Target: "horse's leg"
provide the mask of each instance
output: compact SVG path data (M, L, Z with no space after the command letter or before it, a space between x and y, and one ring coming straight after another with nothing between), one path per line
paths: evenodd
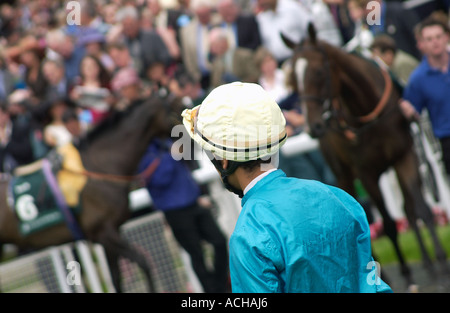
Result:
M147 280L149 292L154 292L155 290L150 268L144 256L131 247L120 235L121 234L112 227L108 227L108 231L105 231L104 234L98 237L98 242L103 245L107 256L113 281L114 286L117 292L121 292L121 278L119 264L119 257L124 257L137 264L143 271Z
M406 263L398 243L398 234L395 221L393 220L388 211L384 202L382 194L379 187L378 182L379 176L370 176L366 174L361 176L360 178L363 185L372 200L378 209L383 219L383 225L384 231L392 243L394 247L400 266L402 276L404 277L406 281L408 286L413 286L413 281L410 269Z
M418 163L415 154L411 152L406 154L395 166L396 173L404 196L405 210L410 224L413 228L417 238L425 266L429 269L431 269L431 260L426 250L417 225L417 218L421 219L429 229L435 248L436 257L444 267L446 270L446 254L438 238L435 228L433 216L431 210L425 201L422 193L420 176L418 170Z

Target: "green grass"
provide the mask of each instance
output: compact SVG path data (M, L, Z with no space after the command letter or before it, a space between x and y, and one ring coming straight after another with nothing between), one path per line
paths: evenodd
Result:
M416 261L421 261L422 259L420 249L415 234L411 229L406 232L399 234L399 242L400 248L407 262ZM392 244L386 235L372 241L374 253L380 263L385 265L395 263L398 261ZM437 227L438 236L448 256L450 256L450 225ZM430 256L434 260L435 258L434 249L431 237L426 227L422 227L421 232L426 248Z

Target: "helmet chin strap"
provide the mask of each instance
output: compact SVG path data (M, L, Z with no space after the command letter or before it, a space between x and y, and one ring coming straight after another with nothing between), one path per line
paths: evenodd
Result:
M222 163L218 160L212 157L211 161L220 174L224 185L226 189L234 193L240 197L238 198L243 198L244 194L243 195L243 190L241 190L231 185L228 180L228 176L234 173L239 166L239 162L232 161L228 161L228 165L227 169L222 168Z

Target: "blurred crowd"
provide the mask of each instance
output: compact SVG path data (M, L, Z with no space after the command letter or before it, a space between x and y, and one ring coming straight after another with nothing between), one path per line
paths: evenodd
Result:
M398 70L399 81L406 81L410 72L418 63L421 57L414 35L414 27L420 20L437 11L442 12L442 19L447 19L449 0L430 1L416 9L409 8L400 2L377 0L381 12L371 11L367 0L97 0L58 1L54 0L9 0L0 4L0 172L6 172L18 165L29 163L45 154L49 148L74 141L105 118L112 109L125 109L129 103L154 93L172 94L183 99L184 105L188 107L198 104L213 87L236 80L260 83L284 109L290 135L301 132L304 119L287 84L284 66L292 53L281 40L280 32L290 39L297 42L306 37L308 23L314 23L320 39L352 51L384 57L387 45L404 61ZM380 23L369 25L374 12L379 14ZM385 59L395 68L394 61Z

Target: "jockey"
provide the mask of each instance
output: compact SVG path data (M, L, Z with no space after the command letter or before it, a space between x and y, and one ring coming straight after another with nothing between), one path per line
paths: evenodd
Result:
M230 272L233 292L391 292L390 287L380 279L377 263L372 259L369 227L363 208L349 195L340 189L316 181L285 177L285 173L277 168L277 153L287 139L283 114L275 101L257 84L236 82L216 87L200 105L182 113L184 125L192 138L205 150L220 174L226 188L242 197L242 209L229 243L230 255Z

